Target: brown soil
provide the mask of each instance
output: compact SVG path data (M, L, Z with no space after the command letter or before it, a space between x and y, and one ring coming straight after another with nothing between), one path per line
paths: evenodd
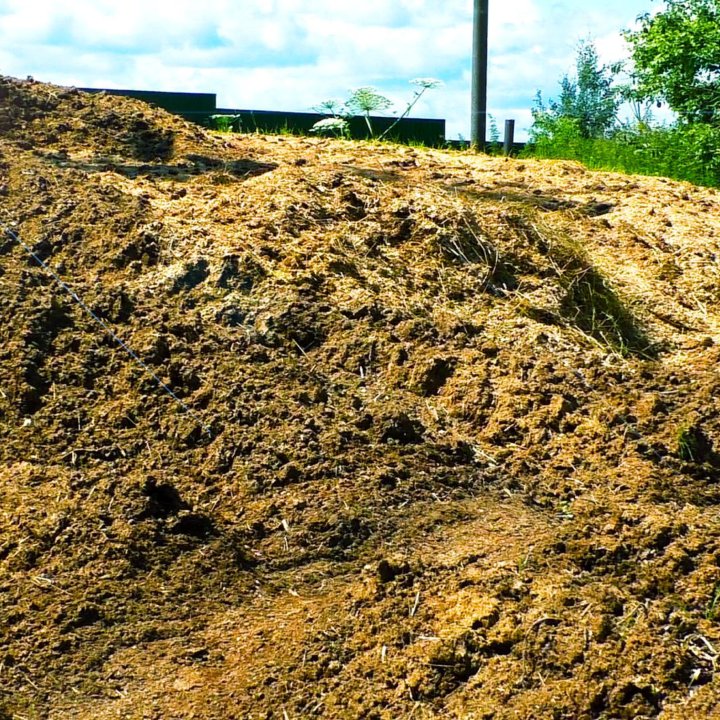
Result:
M4 78L0 80L0 223L11 228L150 366L193 412L184 410L123 352L7 233L0 246L0 719L430 718L681 719L720 717L720 513L720 197L715 191L657 179L588 172L575 163L521 161L387 145L287 137L216 136L136 101Z

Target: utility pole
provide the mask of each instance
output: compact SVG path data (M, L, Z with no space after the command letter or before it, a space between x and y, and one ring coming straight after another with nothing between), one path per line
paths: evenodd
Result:
M488 60L488 11L489 0L474 0L473 64L472 69L471 124L471 143L474 149L484 150L486 138L487 116L487 82Z

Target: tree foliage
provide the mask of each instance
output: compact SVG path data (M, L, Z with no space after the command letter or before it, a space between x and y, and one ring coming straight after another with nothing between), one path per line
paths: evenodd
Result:
M639 18L640 28L624 33L630 45L634 67L634 98L641 100L665 101L685 122L720 124L720 0L665 0L665 10L654 15L647 14Z
M535 135L551 133L560 126L567 128L574 127L582 138L595 138L605 136L615 124L620 98L617 90L613 85L615 76L619 70L619 65L606 66L600 65L596 49L593 43L583 41L578 48L576 63L576 78L564 76L560 82L561 91L558 100L550 100L548 107L544 105L540 92L538 92L533 110L534 125L532 131Z

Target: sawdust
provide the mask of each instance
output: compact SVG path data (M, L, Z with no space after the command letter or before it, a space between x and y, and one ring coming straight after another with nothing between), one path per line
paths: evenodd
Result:
M0 218L74 289L194 412L187 414L95 324L8 235L0 244L0 718L568 718L708 718L720 713L716 668L720 646L720 524L719 519L720 199L715 191L669 181L587 171L575 163L501 159L456 152L308 138L214 135L136 101L4 78L0 82Z

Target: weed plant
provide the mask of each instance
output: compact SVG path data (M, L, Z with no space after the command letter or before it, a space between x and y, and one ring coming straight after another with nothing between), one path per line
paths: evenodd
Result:
M241 115L217 114L210 116L211 125L212 129L222 132L232 132L235 130L240 131Z
M345 137L350 137L350 119L354 117L362 117L365 122L370 138L376 138L376 133L372 123L371 113L377 113L390 109L393 104L391 100L377 92L376 88L368 87L364 87L353 90L347 100L341 104L334 100L328 100L313 108L317 112L329 115L329 117L318 121L310 131L318 134ZM408 116L414 107L427 90L439 87L442 83L438 80L431 78L417 78L410 81L416 88L410 100L403 111L387 129L377 136L377 140L382 140L389 135L402 120Z
M678 455L683 461L690 462L694 462L697 458L699 451L696 435L692 426L682 426L677 433L677 451Z

